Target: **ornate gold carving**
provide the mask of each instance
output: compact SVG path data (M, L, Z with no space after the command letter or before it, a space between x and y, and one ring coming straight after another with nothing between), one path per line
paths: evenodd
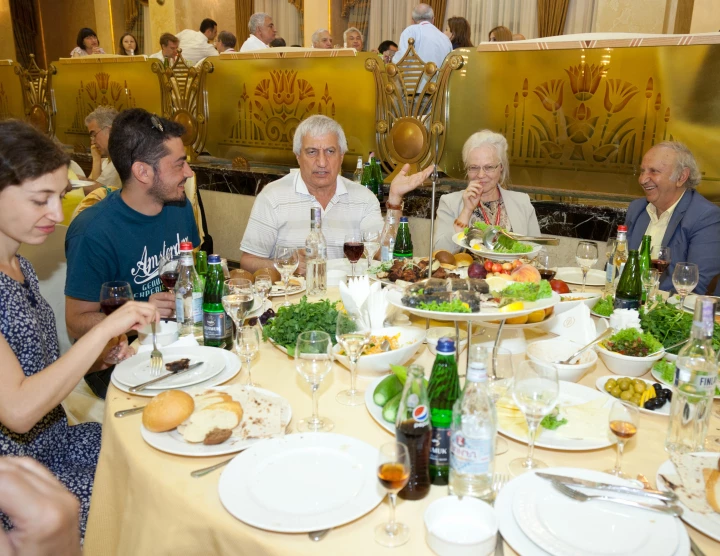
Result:
M305 79L299 77L298 70L271 70L268 78L261 79L252 91L252 97L247 92L247 84L243 84L242 94L237 105L238 118L229 135L221 144L231 145L261 146L282 149L291 147L295 130L302 120L314 114L322 114L334 118L336 109L334 100L330 92L328 84L324 83L324 92L320 97L313 85Z
M75 113L71 127L65 133L86 135L88 134L84 119L99 106L110 106L120 111L137 106L126 80L122 83L113 80L107 72L100 72L94 75L94 80L85 84L81 81L75 100Z
M38 67L33 54L29 54L31 59L27 69L16 66L15 73L19 76L23 97L25 119L43 133L51 137L54 135L56 110L50 94L52 75L56 73L56 68L50 64L50 70L43 70Z
M250 169L250 165L247 159L241 156L238 156L232 159L232 167L236 169L243 169L248 170Z

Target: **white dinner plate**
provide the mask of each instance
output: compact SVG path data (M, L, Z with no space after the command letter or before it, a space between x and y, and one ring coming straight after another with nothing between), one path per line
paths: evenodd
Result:
M534 489L538 481L548 482L537 477L531 472L513 479L499 493L495 501L495 513L498 519L498 526L502 535L509 545L519 554L526 556L552 556L552 553L542 549L525 534L515 519L513 508L515 497L521 492ZM557 467L542 470L546 473L551 473L607 482L613 482L619 480L611 475L594 471L564 467ZM674 527L677 532L678 540L677 547L673 556L687 556L690 552L690 540L684 526L680 520L676 518ZM596 528L595 522L583 524L583 527L594 528L593 535L605 534L609 535L613 533L612 529L604 529ZM587 543L577 552L578 556L584 556L592 554L588 550L591 543ZM620 521L625 519L622 505L617 507ZM650 519L657 514L648 514ZM627 552L620 552L617 554L630 554ZM638 485L630 481L633 487ZM602 503L593 502L587 505Z
M287 292L288 296L297 294L306 291L306 282L304 278L298 277L293 277L292 279L301 281L301 285L290 285ZM282 285L273 284L272 288L268 295L269 298L284 297L285 295L285 291Z
M218 350L224 359L224 368L220 373L213 377L195 385L189 387L173 388L186 391L190 388L210 387L222 384L230 380L240 372L241 368L241 362L237 355L229 351L219 348L208 348ZM115 387L124 392L129 393L129 387L116 379L114 371L111 376L111 381ZM152 390L148 389L130 394L143 397L153 397L159 393L161 389ZM174 389L164 385L163 389Z
M265 530L288 533L302 533L336 527L355 520L374 509L386 495L376 476L378 449L357 439L343 435L328 433L305 433L288 435L258 443L236 456L225 469L220 478L218 488L221 502L230 514L247 524Z
M620 378L624 378L620 375L605 375L607 376L599 377L596 381L596 388L606 395L614 400L618 400L612 396L612 395L605 391L604 387L606 382L611 379L617 380ZM669 416L671 403L668 400L662 407L657 410L649 410L642 407L639 408L640 412L652 415L656 415ZM654 381L652 381L640 378L639 380L643 380L647 386L652 388ZM637 377L627 377L634 381Z
M371 416L380 426L393 435L395 435L396 431L394 423L387 422L382 416L382 411L383 407L379 406L374 402L373 395L376 388L382 380L386 378L387 375L378 377L369 384L365 390L365 404L367 409Z
M715 540L720 542L720 514L715 513L705 514L692 511L679 501L679 505L683 508L683 514L681 519L694 528ZM666 460L658 469L656 479L656 483L659 490L669 490L662 479L661 475L671 476L677 474L676 468L670 460ZM714 452L703 452L692 454L708 459L707 467L714 468L717 466L718 458L718 453ZM668 478L672 481L672 477Z
M681 522L671 516L601 501L585 503L574 500L558 492L548 480L539 478L533 473L527 473L511 482L516 483L513 498L510 505L515 522L523 534L541 549L555 556L616 556L623 555L644 556L672 556L688 542ZM598 471L566 468L553 468L545 472L616 484L634 484ZM501 514L496 501L496 508L499 519ZM589 489L587 493L598 493Z
M443 312L426 310L404 306L401 299L405 293L398 289L393 289L388 292L386 299L393 305L403 310L422 317L443 321L482 321L495 320L525 315L539 309L544 309L555 306L560 301L560 297L557 293L553 292L551 297L532 302L524 302L524 309L511 312L501 312L496 308L483 309L479 312L471 313L463 313Z
M73 189L87 186L96 185L96 182L92 181L77 179L72 179L70 180L69 180L71 185Z
M220 444L214 445L205 445L201 443L188 443L176 429L168 432L157 433L148 431L141 423L141 434L144 440L151 446L157 449L171 454L194 457L215 456L224 455L239 452L265 439L244 439L232 437ZM278 399L281 406L281 422L286 428L292 418L292 408L286 399L271 391L255 387L246 387L262 394ZM226 386L212 388L217 391L223 391L228 390Z
M578 285L582 285L582 270L578 267L559 267L554 279L563 281L569 284ZM588 271L586 285L589 286L604 286L605 282L605 272L597 269L591 269Z
M698 295L694 294L689 294L685 299L683 304L683 308L687 311L694 313L695 306ZM716 300L716 315L720 313L720 297L714 296L706 296L711 297Z
M521 243L527 244L533 247L531 251L523 253L506 253L498 252L482 247L469 247L469 243L466 243L465 238L459 240L459 236L465 232L460 232L453 235L452 239L455 244L474 253L483 257L493 260L512 261L519 258L524 258L533 259L544 246L527 241L521 241Z
M651 367L651 376L658 382L670 388L673 385L663 380L658 371ZM714 399L720 399L720 387L716 386Z
M165 364L184 358L190 359L190 365L199 362L204 362L199 367L184 373L165 379L160 383L146 388L153 390L163 390L190 386L207 380L221 373L225 365L225 361L215 348L200 346L189 346L187 347L164 347L160 348ZM117 381L129 387L133 387L149 381L155 378L150 369L151 351L144 351L117 364L112 374ZM167 372L163 366L161 373L166 374Z
M255 297L253 306L246 316L246 319L258 317L262 315L266 311L272 308L272 303L268 298L263 302L260 301L259 297Z
M535 445L537 447L567 451L579 451L600 449L613 445L616 441L605 422L605 427L603 439L597 438L568 438L559 435L556 431L543 429L537 434ZM560 389L557 407L565 407L582 404L597 399L603 395L592 389L582 385L565 381L559 381ZM498 418L498 432L509 438L524 443L528 441L527 435L518 435L504 427ZM610 407L610 401L605 406Z

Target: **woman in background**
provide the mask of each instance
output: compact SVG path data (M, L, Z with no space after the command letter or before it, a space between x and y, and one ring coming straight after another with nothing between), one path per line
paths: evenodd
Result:
M119 47L118 54L131 56L140 54L137 45L137 41L134 36L130 33L125 33L120 39L119 43Z
M513 40L513 36L512 31L508 28L503 26L499 26L492 29L489 33L489 41L494 42L510 42Z
M469 23L465 18L456 16L449 18L447 26L444 33L451 41L453 49L469 47L474 47L470 39L471 35L471 31Z
M70 56L73 57L79 57L96 54L105 54L104 50L99 45L99 40L94 30L87 28L81 28L77 37L76 44L77 46L71 51Z

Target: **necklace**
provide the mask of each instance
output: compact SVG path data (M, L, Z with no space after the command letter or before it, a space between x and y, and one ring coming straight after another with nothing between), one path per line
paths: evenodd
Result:
M498 201L497 210L494 226L498 226L500 222L502 211L502 198L500 195L497 201ZM482 214L484 220L486 224L491 225L490 220L484 208L482 200L478 203L478 207Z

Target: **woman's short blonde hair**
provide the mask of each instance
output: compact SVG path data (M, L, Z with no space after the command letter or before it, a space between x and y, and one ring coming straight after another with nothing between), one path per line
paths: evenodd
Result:
M464 144L462 151L463 164L468 168L468 161L471 151L482 146L487 145L491 146L495 149L497 157L502 167L502 174L499 183L503 184L509 181L509 168L507 152L508 148L507 141L503 135L485 129L471 135Z

